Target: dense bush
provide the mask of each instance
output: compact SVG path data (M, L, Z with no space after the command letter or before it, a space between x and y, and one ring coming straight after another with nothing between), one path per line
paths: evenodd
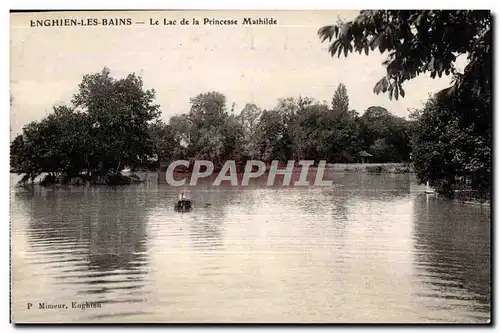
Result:
M366 167L366 171L369 173L383 173L387 172L387 170L384 166L380 165L376 165L378 166L368 166Z

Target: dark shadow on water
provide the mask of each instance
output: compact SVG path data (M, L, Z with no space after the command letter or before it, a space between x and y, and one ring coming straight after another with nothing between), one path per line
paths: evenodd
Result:
M466 302L467 306L472 305L477 312L489 315L491 299L491 267L490 248L491 244L490 231L491 216L488 208L457 204L449 201L419 194L414 200L413 212L416 261L419 266L419 275L427 280L433 291L433 295L422 295L462 301L472 300L474 302Z
M147 216L152 204L144 191L134 191L134 188L75 188L46 189L35 186L32 190L18 191L15 195L12 205L19 205L29 218L27 226L27 238L30 255L33 259L33 264L42 264L50 267L54 278L61 284L87 286L84 288L78 288L78 294L100 295L101 299L105 295L123 297L127 290L142 288L149 271L147 249Z

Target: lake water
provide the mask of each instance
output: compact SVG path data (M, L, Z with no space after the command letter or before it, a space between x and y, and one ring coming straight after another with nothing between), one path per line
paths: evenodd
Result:
M173 208L179 193L177 189L156 182L154 174L147 175L150 182L126 187L65 187L56 189L11 187L12 310L14 322L303 322L355 323L378 322L486 323L490 318L490 208L453 203L427 196L410 175L378 175L340 173L334 176L335 187L328 188L268 188L259 185L249 189L218 188L192 189L188 194L194 201L194 211L187 213L176 213ZM99 302L100 308L72 308L72 303ZM65 304L67 309L39 309L39 303ZM11 176L12 185L20 177Z

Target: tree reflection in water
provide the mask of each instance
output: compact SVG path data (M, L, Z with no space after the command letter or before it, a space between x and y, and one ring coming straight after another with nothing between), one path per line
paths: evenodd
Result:
M416 257L418 264L418 275L426 280L432 290L419 295L423 297L436 297L444 299L457 306L456 302L472 300L476 302L463 302L464 312L471 303L475 305L475 312L483 313L489 318L491 296L490 281L491 268L490 245L490 216L489 208L460 204L423 195L415 197L413 206L415 249ZM472 315L476 319L477 315Z
M137 292L144 286L148 271L147 239L146 227L149 205L148 194L137 187L121 188L109 188L105 187L44 189L36 186L31 191L20 192L16 197L16 204L22 204L29 215L27 238L34 260L44 264L50 271L57 284L66 288L74 288L75 295L81 295L86 302L88 296L103 303L130 303L143 301L145 296Z

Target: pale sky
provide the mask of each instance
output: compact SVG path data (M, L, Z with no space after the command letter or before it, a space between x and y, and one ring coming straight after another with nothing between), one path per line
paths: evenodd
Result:
M57 104L69 103L84 74L98 72L106 65L115 77L123 77L132 72L141 74L146 88L155 88L157 95L156 102L161 105L163 119L167 121L170 116L189 111L189 98L206 91L218 91L226 95L229 107L235 101L237 113L248 103L256 103L259 107L268 109L275 106L278 98L305 96L330 101L340 81L346 85L350 100L350 108L362 113L370 106L379 105L400 116L408 116L408 109L421 107L430 94L448 86L451 78L432 79L425 75L404 84L406 98L391 102L387 95L373 94L373 86L386 72L381 63L386 57L376 52L368 56L352 54L347 58L332 58L327 51L328 43L322 43L317 35L318 29L324 25L335 23L338 16L347 19L355 18L357 11L290 11L268 12L173 11L144 12L118 12L22 13L11 14L11 94L13 98L11 113L11 125L12 135L20 133L23 126L33 120L40 120ZM202 24L198 26L149 26L149 20L178 19L183 17L190 21L194 18L238 19L241 24L244 17L273 17L278 21L278 25L244 26L210 26ZM66 27L30 27L30 20L65 18L132 18L132 26Z

